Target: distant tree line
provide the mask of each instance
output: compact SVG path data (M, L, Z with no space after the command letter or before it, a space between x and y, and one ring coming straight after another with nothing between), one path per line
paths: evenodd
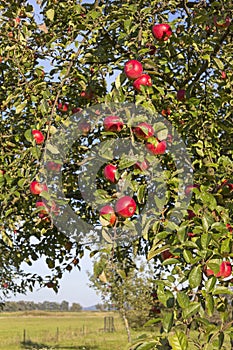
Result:
M63 311L78 312L82 310L82 306L78 303L72 303L71 307L70 305L69 307L69 302L63 300L61 303L48 301L44 301L42 302L36 303L32 301L8 301L4 303L2 303L0 310L0 311L5 312L26 311L36 310L51 311Z

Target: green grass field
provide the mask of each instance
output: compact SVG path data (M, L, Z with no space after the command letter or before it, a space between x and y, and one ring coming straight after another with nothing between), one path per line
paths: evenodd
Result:
M29 312L0 313L0 350L35 349L41 349L92 350L126 350L130 348L127 342L127 337L123 323L118 314L113 312L81 312L77 313L36 311L27 311ZM114 320L115 332L111 333L103 332L104 320L104 316L113 316ZM131 331L132 341L136 340L139 335L150 332L145 329L140 331ZM223 349L230 350L231 346L228 336L224 343ZM205 350L212 350L213 347L210 343ZM194 346L189 343L189 350L193 350Z
M122 322L118 314L114 313L89 312L69 313L62 313L37 311L31 312L0 313L0 350L31 349L58 349L107 350L121 350L126 349L127 343L127 336ZM116 331L112 333L104 332L101 330L104 326L104 316L113 316ZM143 332L131 332L134 339ZM25 330L25 344L23 344L24 334Z

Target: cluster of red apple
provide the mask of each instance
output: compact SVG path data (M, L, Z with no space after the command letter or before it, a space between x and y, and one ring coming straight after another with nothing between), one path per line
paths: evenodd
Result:
M144 141L146 149L152 154L156 155L163 154L165 153L167 146L165 139L160 141L157 137L154 136L154 131L153 126L148 123L144 122L141 122L136 126L132 128L132 130L135 136L140 140ZM109 116L104 119L103 123L105 131L119 132L123 129L124 125L124 124L122 120L119 116Z
M146 122L142 122L134 127L132 127L132 131L136 138L144 142L146 148L150 153L155 155L164 154L166 150L166 141L161 141L157 139L154 135L154 131L153 126ZM104 206L100 211L100 216L103 217L112 227L115 223L117 218L116 214L124 218L128 218L134 215L136 208L136 204L133 198L128 196L124 196L117 200L115 207L115 211L112 206L108 205ZM105 131L119 132L123 129L124 125L122 119L118 116L109 116L104 119L103 123ZM107 164L103 170L103 174L106 180L112 183L117 183L116 174L118 169L116 165L112 164ZM135 163L135 167L142 171L146 170L149 166L149 162L145 159L144 161Z
M44 219L48 221L48 214L51 213L58 215L59 213L59 209L54 201L51 206L44 204L46 203L41 200L38 200L36 203L36 208L40 209L39 215L38 213L39 218ZM48 191L46 184L42 184L35 180L36 181L32 181L30 185L30 190L33 195L39 195L44 191ZM49 166L53 165L52 166L52 169L55 169L56 172L58 168L55 167L56 163L50 162L49 161ZM57 164L59 167L60 170L60 164Z
M126 75L129 79L134 80L133 85L134 88L138 91L142 90L141 89L141 86L152 86L152 82L151 77L147 74L143 74L143 68L142 64L138 61L133 59L134 60L127 61L124 67L124 71Z
M222 262L219 267L219 271L216 273L212 270L206 266L205 266L203 270L205 274L207 277L212 276L214 276L218 278L226 278L232 275L232 267L230 262L228 261L222 261ZM179 256L175 256L167 249L161 253L161 257L163 261L169 259L173 258L175 259L179 259Z
M141 86L152 86L152 81L150 75L143 73L143 67L141 63L137 60L133 59L125 63L124 70L124 71L129 80L134 80L133 85L134 89L138 91L142 90L141 89ZM172 32L171 28L169 24L161 23L163 24L157 24L152 27L152 31L153 35L157 40L162 41L167 41L172 34ZM185 100L186 91L185 89L181 89L177 91L177 101L181 101ZM170 110L167 111L163 110L163 112L167 114L165 115L170 115Z
M126 75L129 79L134 80L133 85L134 89L138 91L140 91L141 90L141 86L152 86L152 82L151 77L147 74L143 73L143 68L142 64L138 61L134 59L133 59L125 63L124 70L124 71ZM155 38L160 41L164 41L168 40L172 33L172 32L171 28L169 24L163 24L165 23L161 24L157 24L152 27L152 33Z

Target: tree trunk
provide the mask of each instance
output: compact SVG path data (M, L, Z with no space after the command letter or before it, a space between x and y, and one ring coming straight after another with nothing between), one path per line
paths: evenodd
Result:
M131 334L129 326L128 320L126 316L125 310L121 310L121 312L124 322L125 327L127 334L128 342L131 343Z

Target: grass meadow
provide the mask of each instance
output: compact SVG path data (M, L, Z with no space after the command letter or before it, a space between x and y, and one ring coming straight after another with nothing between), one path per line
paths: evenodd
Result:
M113 312L86 312L84 311L76 313L70 312L26 311L22 312L0 313L0 350L6 350L29 349L33 350L38 349L83 350L126 350L130 348L127 342L127 337L123 323L118 314ZM113 316L114 320L115 332L111 333L103 332L104 320L104 316ZM140 331L131 331L132 341L136 340L141 334L150 333L144 329ZM231 350L229 338L224 341L223 350ZM204 349L209 350L213 350L213 345L210 344ZM197 349L193 345L189 344L188 350L192 350Z
M117 313L87 312L72 313L60 312L32 311L26 312L0 313L0 350L33 349L62 349L103 350L120 350L127 349L127 337L123 323ZM104 316L113 316L114 320L115 332L111 333L103 332L104 320ZM134 340L141 332L137 333L133 331L132 334Z

